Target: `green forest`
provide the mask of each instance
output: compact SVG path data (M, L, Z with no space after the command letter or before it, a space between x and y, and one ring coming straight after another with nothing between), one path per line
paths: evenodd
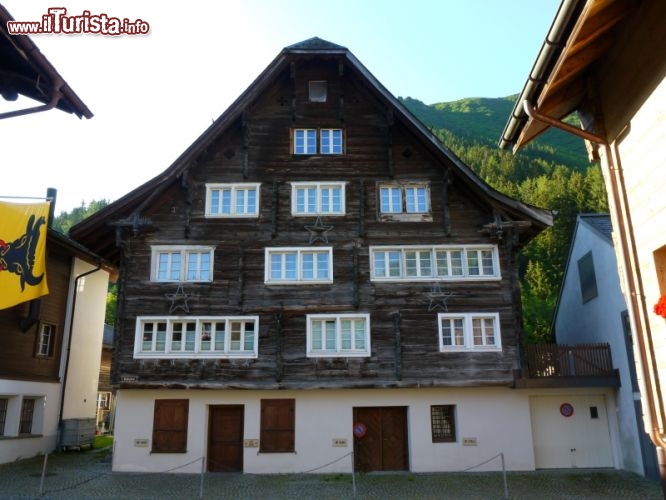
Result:
M607 212L606 194L599 166L589 164L582 139L552 129L516 154L499 150L497 143L517 96L503 98L477 98L427 105L413 98L400 98L401 102L435 134L443 144L467 164L485 181L495 189L529 204L553 210L555 225L546 230L525 247L521 254L521 286L525 329L527 341L533 343L551 343L550 326L562 278L577 214ZM54 219L54 228L64 233L74 224L107 205L110 201L100 200L85 204L69 212L62 212ZM107 322L113 324L115 311L115 289L112 284L107 303Z

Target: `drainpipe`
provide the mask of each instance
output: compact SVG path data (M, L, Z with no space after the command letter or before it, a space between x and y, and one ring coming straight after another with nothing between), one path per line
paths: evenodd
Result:
M603 146L608 164L608 177L617 220L622 262L627 276L627 284L631 310L634 324L646 389L646 397L649 414L649 436L656 447L660 471L661 484L666 498L666 434L661 426L666 422L656 357L654 351L641 279L637 274L637 252L632 222L628 207L626 188L617 145L611 146L606 139L553 118L542 114L535 110L528 101L524 99L523 108L530 118L555 127ZM618 136L622 136L623 130Z
M78 288L79 280L102 269L102 262L100 260L95 268L77 276L74 281L74 291L73 295L69 328L66 354L60 403L59 419L58 430L59 428L58 445L60 446L62 434L62 430L65 394L70 356L72 342L72 338L75 316L76 300L78 292Z
M4 119L26 115L50 110L57 106L58 103L63 96L60 90L64 86L64 82L60 77L53 80L51 99L47 104L25 109L2 113L0 115L0 119Z

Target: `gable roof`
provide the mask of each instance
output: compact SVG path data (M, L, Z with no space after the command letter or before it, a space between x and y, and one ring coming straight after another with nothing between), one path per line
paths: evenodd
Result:
M30 38L26 35L10 35L7 26L7 22L15 20L4 6L0 5L0 94L7 100L15 100L19 94L46 104L54 103L54 107L63 111L76 114L80 118L84 117L89 119L93 117L92 113L43 54ZM12 112L12 116L18 116L26 113ZM61 96L56 100L55 92L60 91Z
M109 226L109 222L122 216L138 221L143 210L172 184L202 152L228 128L239 119L246 108L259 96L268 89L273 81L292 62L302 57L322 56L338 58L346 69L356 73L393 115L394 120L398 120L407 127L427 150L444 164L451 167L454 175L475 192L480 193L493 202L500 211L513 218L528 221L530 228L528 232L532 237L548 226L552 225L553 219L550 211L524 204L493 189L483 181L464 163L446 147L363 66L349 50L342 46L315 37L284 48L278 55L254 81L229 107L222 115L218 118L163 172L71 228L70 235L111 260L117 258L114 228Z

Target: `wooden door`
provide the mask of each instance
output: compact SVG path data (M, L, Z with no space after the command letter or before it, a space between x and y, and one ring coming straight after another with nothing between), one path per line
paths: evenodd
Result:
M244 409L243 405L216 405L209 407L208 454L207 471L212 472L243 472L243 457Z
M362 436L355 435L354 439L355 469L363 472L376 471L408 470L407 424L406 407L366 407L364 408L354 408L354 426L363 428L366 433Z

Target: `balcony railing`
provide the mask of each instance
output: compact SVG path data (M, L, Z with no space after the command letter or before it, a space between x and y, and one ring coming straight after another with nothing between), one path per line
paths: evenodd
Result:
M609 376L614 373L612 362L610 346L604 342L599 344L584 344L568 345L544 344L528 345L526 352L529 378L557 377Z

